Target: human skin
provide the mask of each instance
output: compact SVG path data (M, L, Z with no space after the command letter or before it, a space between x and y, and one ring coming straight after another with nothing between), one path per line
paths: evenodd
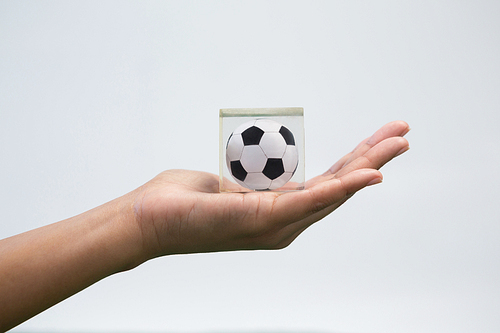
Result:
M205 172L178 170L165 171L139 188L123 196L77 216L14 236L0 241L0 331L6 331L68 297L113 274L131 269L153 258L165 255L238 250L281 249L287 246L301 233L310 226L335 210L360 189L382 182L382 175L378 169L391 160L409 149L408 141L403 137L410 129L404 121L396 121L387 124L342 158L323 174L308 181L305 190L285 193L273 192L219 193L219 177Z

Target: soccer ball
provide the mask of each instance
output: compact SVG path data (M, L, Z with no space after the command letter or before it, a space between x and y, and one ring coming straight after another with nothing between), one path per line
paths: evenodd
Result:
M298 162L298 153L293 134L287 127L273 120L267 119L256 119L238 126L229 137L226 147L226 161L228 169L235 180L240 185L252 190L270 190L279 188L286 184L292 177L297 168Z

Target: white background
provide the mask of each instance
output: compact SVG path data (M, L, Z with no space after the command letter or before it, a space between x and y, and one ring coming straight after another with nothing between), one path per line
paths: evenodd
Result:
M399 119L409 122L411 150L384 168L384 183L364 190L330 216L312 227L285 250L175 256L153 260L134 270L109 277L21 325L13 331L43 331L246 332L250 331L347 332L500 332L500 179L499 175L500 79L500 2L496 1L303 1L52 2L0 1L0 238L6 237L81 213L136 188L165 169L182 168L218 172L218 112L219 108L297 106L305 107L307 178L317 175L386 122Z

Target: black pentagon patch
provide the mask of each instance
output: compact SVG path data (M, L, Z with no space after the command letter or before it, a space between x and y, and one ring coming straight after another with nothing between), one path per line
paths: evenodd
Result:
M247 172L243 167L240 161L239 160L237 161L231 161L230 164L231 172L234 177L239 180L243 182L247 175Z
M264 133L264 131L256 126L252 126L241 133L242 138L245 146L252 145L258 145Z
M265 176L272 180L276 179L284 173L284 168L283 164L282 159L276 158L269 158L262 172Z
M287 145L295 145L295 142L294 137L292 133L289 129L284 126L282 126L279 131L279 132L283 137L284 138Z

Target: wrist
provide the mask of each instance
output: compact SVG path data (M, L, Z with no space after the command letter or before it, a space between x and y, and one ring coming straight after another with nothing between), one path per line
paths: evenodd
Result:
M145 250L143 232L140 226L137 222L137 218L133 206L135 198L134 191L99 207L103 210L98 214L105 214L104 220L106 220L105 227L107 236L105 238L109 243L107 245L110 250L109 256L115 263L115 273L129 270L138 266L148 260L149 256Z

